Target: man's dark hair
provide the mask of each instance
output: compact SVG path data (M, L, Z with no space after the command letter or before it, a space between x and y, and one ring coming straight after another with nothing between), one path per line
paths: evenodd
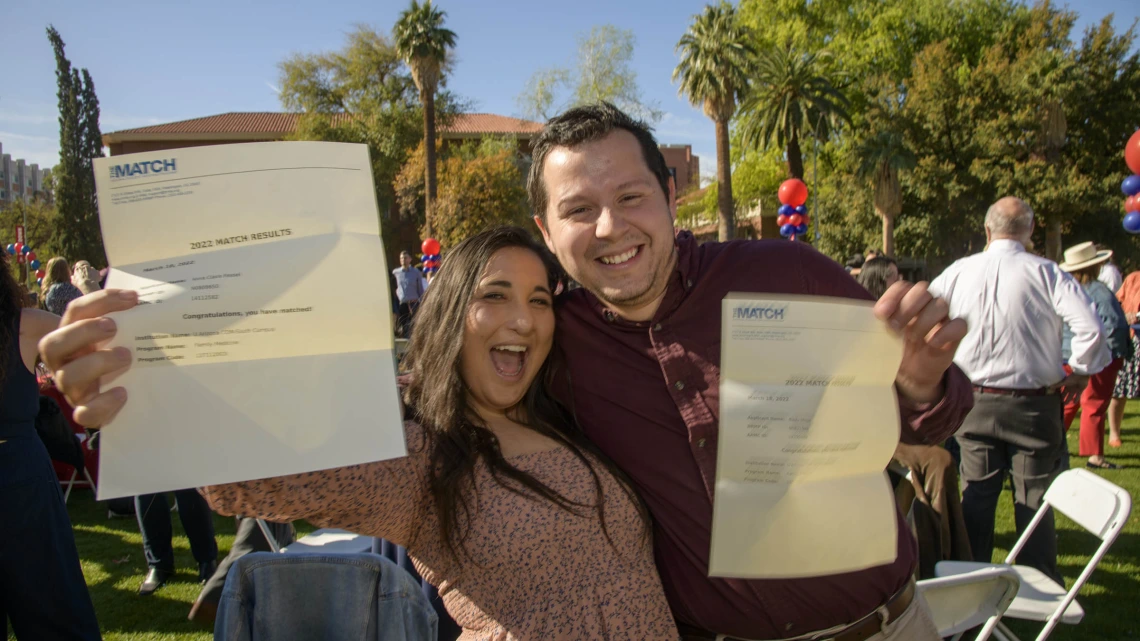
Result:
M556 147L574 148L585 143L596 141L619 129L627 131L635 136L641 148L643 158L647 166L657 179L667 199L671 177L668 167L649 126L645 123L629 116L607 101L571 109L547 122L535 140L532 152L533 161L528 175L527 188L530 205L534 214L545 220L549 197L543 182L543 173L546 157Z

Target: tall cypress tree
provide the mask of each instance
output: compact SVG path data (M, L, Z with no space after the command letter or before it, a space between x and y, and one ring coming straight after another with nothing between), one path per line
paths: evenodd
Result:
M92 81L86 69L74 69L65 54L65 45L57 30L49 26L46 33L55 53L60 135L60 164L54 169L55 193L58 216L52 243L70 261L85 259L97 266L105 265L105 258L98 220L91 157L102 155L101 136L98 124L99 108Z
M91 76L86 68L81 71L83 83L80 98L80 106L82 110L82 123L83 151L81 159L83 166L83 200L85 212L83 220L84 233L83 237L85 248L74 258L85 259L99 267L105 265L105 255L98 215L98 207L92 158L103 157L102 135L99 124L99 103Z

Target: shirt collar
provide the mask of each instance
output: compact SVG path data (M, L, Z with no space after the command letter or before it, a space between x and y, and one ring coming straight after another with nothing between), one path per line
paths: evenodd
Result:
M620 327L643 329L666 318L678 308L695 283L699 258L697 250L698 244L692 233L687 230L680 230L675 234L674 247L676 254L676 264L668 279L667 290L661 304L650 321L629 321L610 310L591 292L587 292L591 307L607 322Z
M1026 250L1023 244L1015 240L1009 239L998 239L990 242L986 250L987 251L999 251L1017 253L1024 253Z

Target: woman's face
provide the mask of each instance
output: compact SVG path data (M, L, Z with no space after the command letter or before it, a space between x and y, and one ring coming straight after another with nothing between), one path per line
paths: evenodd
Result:
M887 276L885 280L886 287L888 288L900 280L900 278L897 266L893 264L888 265L888 269Z
M466 316L460 367L462 377L468 389L468 402L482 418L502 414L517 405L524 396L550 351L554 328L553 299L548 287L546 269L539 257L528 249L513 247L499 250L492 256L479 280Z

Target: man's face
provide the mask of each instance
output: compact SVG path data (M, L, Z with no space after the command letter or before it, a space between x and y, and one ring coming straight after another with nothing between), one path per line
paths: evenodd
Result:
M573 278L626 318L641 320L650 318L663 297L675 258L673 221L677 210L671 184L668 198L644 160L637 139L629 132L617 130L598 140L583 144L573 149L558 146L547 155L542 176L548 197L545 221L535 216L546 243Z
M411 256L407 252L403 252L400 256L400 262L402 267L407 268L412 265L412 260Z

